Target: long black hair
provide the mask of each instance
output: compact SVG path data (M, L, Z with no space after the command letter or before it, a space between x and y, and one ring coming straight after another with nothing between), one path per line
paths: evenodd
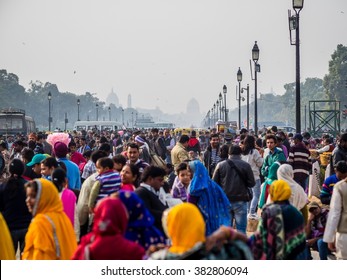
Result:
M10 177L5 181L6 187L7 185L8 193L10 198L14 198L18 193L19 192L25 192L24 188L23 187L25 183L25 180L21 177L24 172L25 167L23 162L21 160L17 159L13 159L10 163L8 169L9 169Z
M254 149L255 149L255 137L254 137L251 135L247 135L243 142L243 149L242 154L245 155L252 154Z

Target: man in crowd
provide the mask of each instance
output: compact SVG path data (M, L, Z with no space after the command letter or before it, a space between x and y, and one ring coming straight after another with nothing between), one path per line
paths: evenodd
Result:
M205 152L203 156L203 162L209 173L210 177L212 177L215 168L217 164L220 160L219 151L220 153L220 142L219 135L217 134L211 134L210 139L210 143Z
M187 160L189 160L189 155L187 149L189 140L189 136L187 135L181 135L180 139L179 140L174 147L171 152L171 157L172 163L174 166L174 171L178 166L179 164Z
M293 168L294 176L294 180L304 188L304 191L306 188L307 180L309 176L309 173L312 168L312 164L310 160L310 151L308 150L303 142L303 137L300 133L296 133L293 139L294 141L294 146L291 147L289 151L288 162Z

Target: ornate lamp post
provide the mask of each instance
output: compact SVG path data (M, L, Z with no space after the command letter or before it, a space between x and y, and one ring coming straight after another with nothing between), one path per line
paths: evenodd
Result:
M122 123L124 127L124 110L121 106L122 116Z
M219 96L219 100L220 108L219 107L220 114L219 119L222 120L222 98L223 100L222 95L220 92Z
M99 106L100 105L96 104L96 121L98 121L98 112Z
M77 103L78 111L77 121L80 121L80 99L77 99Z
M252 49L252 59L254 63L254 74L255 88L255 92L254 99L255 97L254 104L254 128L255 134L257 137L258 131L258 123L257 104L257 73L260 72L260 65L258 64L259 56L259 48L257 44L257 41L255 41L255 43Z
M239 110L238 113L238 128L241 129L241 85L242 77L242 73L240 69L240 66L237 72L237 80L239 84L238 89L238 99L237 97Z
M214 104L213 107L214 114L213 117L213 126L215 124L215 120L216 110L216 104Z
M304 0L293 0L292 3L293 8L295 12L295 16L291 16L289 10L289 23L290 35L291 45L295 45L296 49L296 86L295 84L296 92L296 132L299 133L301 132L301 112L300 81L300 45L299 22L299 16L300 12L302 9L304 4ZM295 43L292 42L291 31L291 30L295 30Z
M49 124L49 129L47 130L51 131L51 124L52 120L51 113L51 103L52 95L50 91L48 94L49 110L49 116L48 120Z
M111 109L109 105L108 109L109 117L109 121L111 121Z
M220 109L219 111L220 104L219 106L219 101L217 98L216 104L217 112L216 117L216 121L218 121L219 117L219 113Z
M241 88L241 92L242 94L245 89L247 92L247 130L249 130L249 85L248 83L246 88Z
M224 115L225 113L224 119L226 123L228 120L228 111L227 107L226 98L227 89L226 85L223 86L224 102L224 110L225 108Z

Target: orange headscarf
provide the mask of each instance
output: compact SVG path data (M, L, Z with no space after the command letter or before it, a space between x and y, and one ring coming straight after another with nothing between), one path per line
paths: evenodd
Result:
M52 182L45 179L35 179L38 186L36 198L36 202L33 209L33 219L29 227L25 240L25 247L22 255L22 259L36 260L43 260L48 259L55 260L59 259L64 260L72 259L71 258L77 246L76 238L74 232L71 222L64 212L62 203L59 196L58 191Z
M203 218L198 208L194 204L188 203L183 203L175 206L170 209L167 213L167 217L163 221L164 225L163 225L167 232L169 238L171 239L172 245L169 249L170 252L178 254L181 254L193 248L197 243L201 242L205 242L205 223Z

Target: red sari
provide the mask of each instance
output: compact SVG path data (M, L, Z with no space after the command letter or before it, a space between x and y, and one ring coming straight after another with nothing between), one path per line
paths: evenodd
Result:
M145 254L145 250L138 244L132 241L130 241L124 238L128 222L128 214L126 208L118 198L108 197L100 201L95 210L94 224L91 232L83 237L72 259L80 260L84 259L103 260L141 260Z

